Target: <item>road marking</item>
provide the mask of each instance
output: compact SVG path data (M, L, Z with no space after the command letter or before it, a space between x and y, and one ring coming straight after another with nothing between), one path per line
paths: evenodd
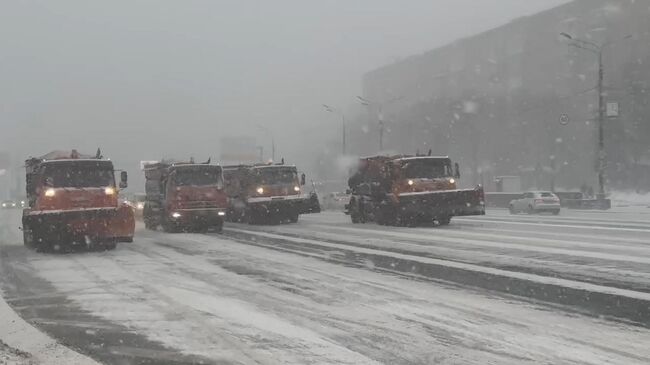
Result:
M574 228L583 229L606 230L626 231L631 232L637 232L650 233L650 226L646 229L627 228L621 227L607 227L584 225L572 225L541 223L529 222L517 222L505 220L477 219L468 219L458 218L454 217L454 220L460 222L471 222L475 223L479 222L498 223L517 225L531 225L538 226L557 227Z
M348 251L371 255L386 256L393 257L397 259L416 261L425 264L430 264L483 273L497 276L508 277L537 283L547 285L554 285L562 287L567 287L578 290L582 290L620 296L647 301L650 301L650 293L639 292L631 290L615 288L571 280L525 273L517 272L452 261L410 255L391 252L374 249L327 242L311 239L291 237L270 233L231 228L227 228L228 232L229 231L255 235L268 238L277 239L299 243L303 243L327 247Z

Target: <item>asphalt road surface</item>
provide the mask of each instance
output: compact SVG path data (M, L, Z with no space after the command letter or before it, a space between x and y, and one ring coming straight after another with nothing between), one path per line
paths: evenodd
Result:
M511 215L496 209L483 217L455 218L449 227L388 228L371 224L353 225L344 214L332 212L303 216L298 224L271 226L227 225L223 234L169 234L138 229L134 243L122 243L115 251L62 254L40 254L23 248L18 229L20 211L0 211L0 282L6 301L25 319L68 346L105 363L130 364L518 364L650 364L650 209L640 207L588 212L567 211L558 216Z

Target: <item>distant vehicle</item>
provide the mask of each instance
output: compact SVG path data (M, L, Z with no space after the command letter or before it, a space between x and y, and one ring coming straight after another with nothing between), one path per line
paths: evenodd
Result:
M223 175L222 168L217 165L210 165L209 160L204 163L163 161L152 164L146 164L144 168L146 180L146 200L142 209L144 222L147 229L155 230L160 225L165 232L192 231L205 231L211 228L221 233L228 205L228 200L223 188ZM139 202L135 202L135 206L137 211Z
M303 214L320 213L321 209L318 193L314 190L309 193L308 197L304 199L303 203L303 207L299 214Z
M132 197L130 202L134 209L136 219L142 220L143 216L143 212L145 205L146 198L146 194L142 193L135 193Z
M373 221L381 225L413 226L424 223L437 221L439 225L448 225L454 216L485 215L484 192L481 186L471 189L458 189L457 182L460 176L458 163L453 169L450 158L419 154L415 156L398 155L394 156L375 156L360 159L358 169L350 178L348 183L352 193L349 203L346 208L346 214L350 215L352 223L362 223Z
M509 209L511 214L523 212L530 214L546 212L549 212L555 215L559 214L561 209L560 200L554 193L546 191L530 191L523 194L521 198L512 200L509 205Z
M23 210L22 225L25 246L41 250L62 248L71 244L101 246L107 249L115 249L117 242L132 242L135 225L132 208L118 200L119 189L127 188L127 172L121 171L119 185L115 183L115 171L112 161L103 159L99 150L95 156L83 155L72 149L72 151L54 151L38 158L30 158L25 162L26 172L26 189L28 206Z
M333 192L328 194L323 197L323 205L324 209L331 210L344 210L346 205L350 202L350 194L343 192Z
M12 200L6 200L1 203L1 207L4 209L6 209L17 208L19 204Z

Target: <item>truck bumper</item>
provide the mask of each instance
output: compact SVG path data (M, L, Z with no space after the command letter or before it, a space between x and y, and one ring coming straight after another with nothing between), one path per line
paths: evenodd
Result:
M62 241L74 241L81 238L92 241L99 241L132 242L135 228L135 222L133 210L125 205L117 207L70 210L36 211L26 212L23 216L23 227L28 229L36 236L46 239Z
M398 208L402 214L417 216L427 219L433 219L457 216L485 215L485 205L480 190L455 190L453 191L447 191L404 194L400 195Z
M306 200L301 196L296 197L282 197L260 198L249 199L248 204L247 204L250 211L257 214L279 215L288 214L301 214L305 209Z
M208 226L221 225L226 217L227 208L202 208L198 209L180 209L172 210L169 214L168 220L179 226Z

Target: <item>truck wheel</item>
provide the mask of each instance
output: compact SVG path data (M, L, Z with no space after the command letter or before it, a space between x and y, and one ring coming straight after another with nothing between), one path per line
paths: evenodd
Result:
M103 246L105 250L110 251L115 249L117 245L117 242L112 240L111 241L105 242Z
M350 214L351 220L353 224L365 223L366 221L362 214L351 212Z
M527 214L532 215L530 214L534 214L534 210L532 206L530 205L529 205L527 210Z
M450 224L451 220L451 217L443 217L438 219L438 223L442 226L445 225L445 226Z
M299 219L299 214L297 213L291 213L289 216L289 221L292 223L297 223Z
M558 210L553 210L552 213L554 215L559 215L560 213L560 209L556 209Z
M214 226L214 231L217 233L221 233L223 232L223 228L224 222L223 220L219 220Z
M145 228L149 230L156 230L157 227L150 221L146 219L144 221Z
M24 246L28 248L34 248L34 239L32 231L28 228L27 227L23 227L23 236Z
M392 226L396 224L396 213L392 207L388 207L384 206L384 207L380 208L379 213L377 219L377 223L380 225Z
M179 227L172 222L165 221L162 225L163 231L167 233L176 233L180 231Z
M398 226L405 227L416 227L418 222L417 221L417 217L416 217L412 215L405 215L401 214L397 217L397 221L396 225Z
M509 205L509 210L510 214L516 214L516 212L513 206L514 205Z

